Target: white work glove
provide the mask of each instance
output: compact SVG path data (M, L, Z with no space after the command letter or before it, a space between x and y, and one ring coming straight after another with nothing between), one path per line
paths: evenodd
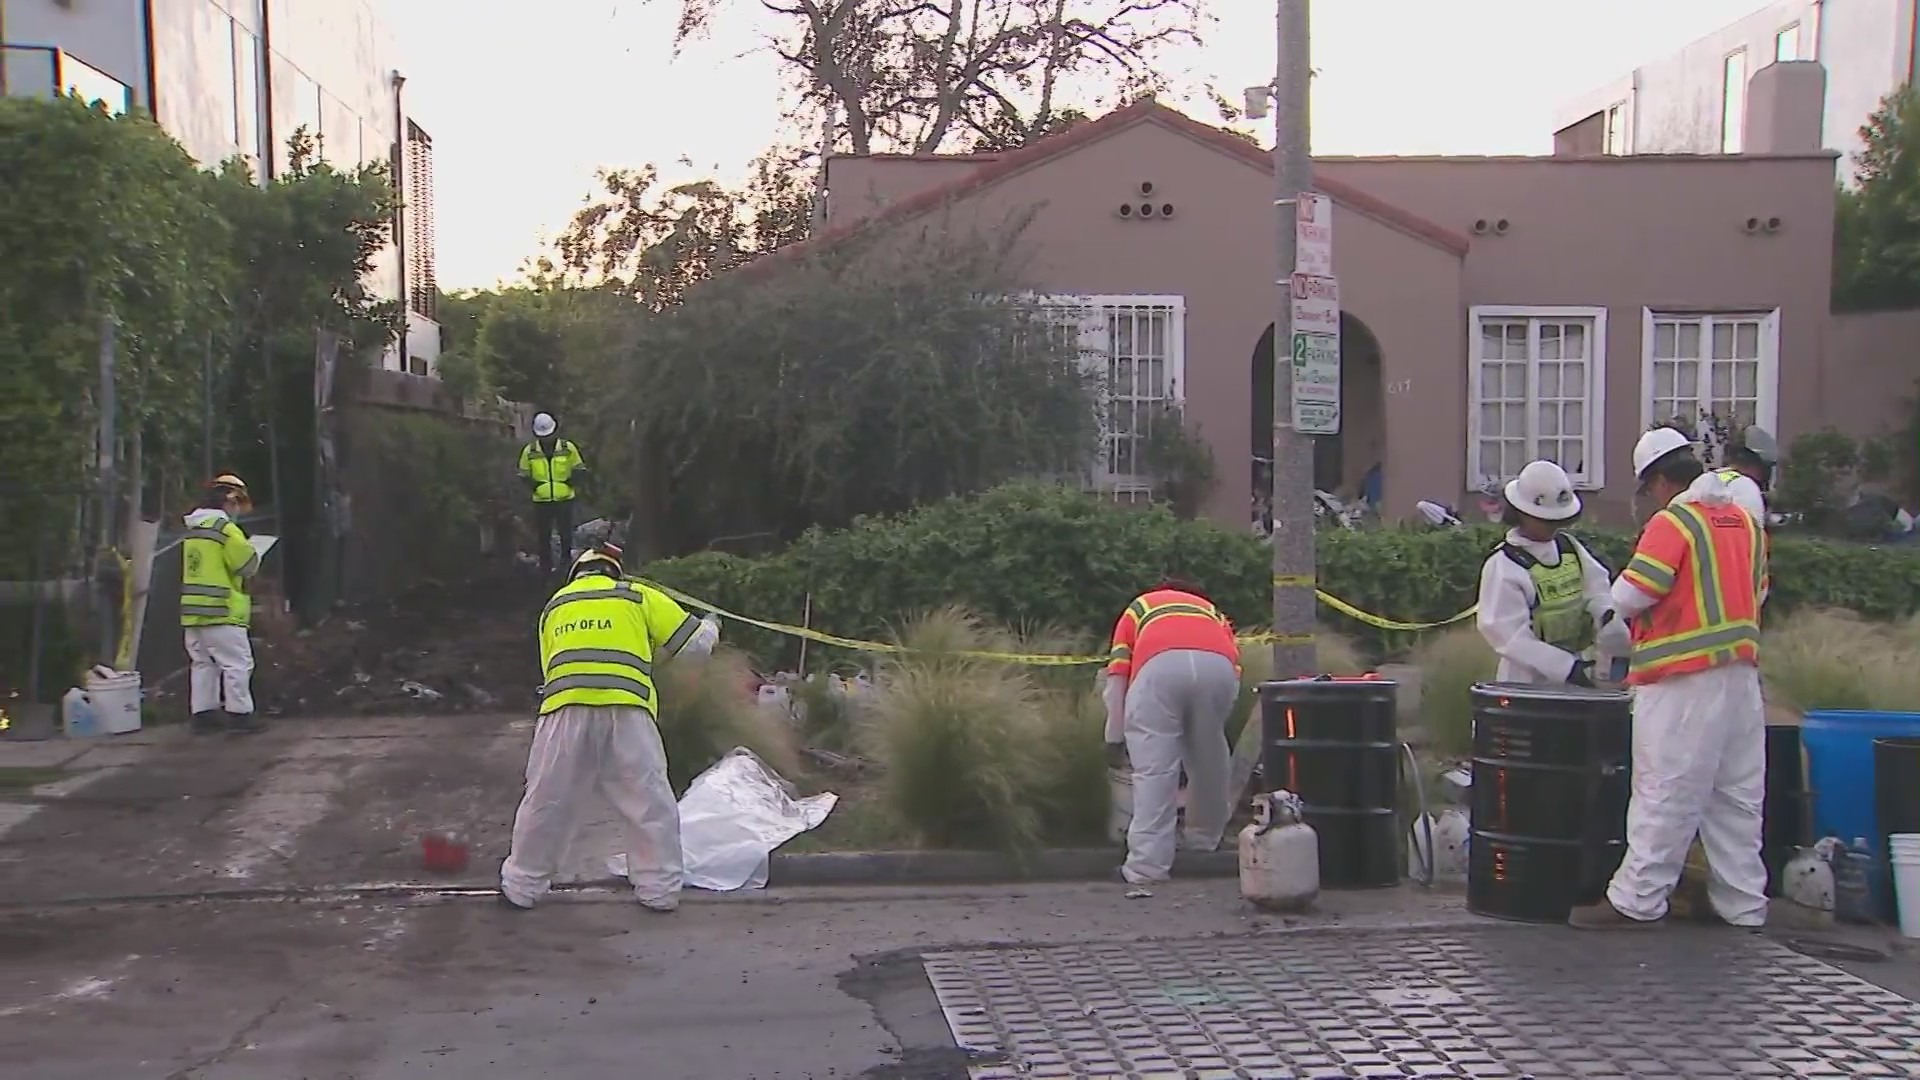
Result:
M1616 611L1609 609L1600 617L1596 637L1596 647L1607 655L1617 657L1626 657L1630 655L1632 646L1630 629L1625 618L1619 616Z

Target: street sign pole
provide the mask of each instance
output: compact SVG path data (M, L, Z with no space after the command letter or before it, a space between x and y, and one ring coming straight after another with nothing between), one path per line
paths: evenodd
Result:
M1274 153L1279 277L1275 332L1272 566L1272 621L1277 640L1273 648L1273 677L1284 678L1313 673L1318 665L1312 635L1316 617L1312 441L1295 423L1296 364L1293 355L1295 303L1292 276L1300 264L1300 234L1305 214L1325 210L1327 235L1330 239L1331 206L1314 197L1303 207L1300 196L1314 189L1310 148L1310 0L1276 0L1278 60L1273 95L1276 135ZM1319 268L1331 272L1329 244L1327 265ZM1310 243L1309 259L1319 254Z

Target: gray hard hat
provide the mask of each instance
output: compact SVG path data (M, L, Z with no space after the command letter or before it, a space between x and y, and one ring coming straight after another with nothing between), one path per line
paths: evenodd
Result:
M1751 425L1745 429L1742 435L1742 445L1765 465L1772 466L1777 464L1780 456L1777 442L1771 433L1759 425Z

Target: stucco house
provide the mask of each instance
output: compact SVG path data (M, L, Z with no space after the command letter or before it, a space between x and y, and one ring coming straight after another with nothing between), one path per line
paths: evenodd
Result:
M1315 451L1319 484L1352 489L1375 463L1383 468L1382 513L1397 520L1423 498L1460 503L1540 455L1560 461L1587 493L1594 517L1624 520L1634 487L1627 460L1634 439L1650 422L1699 408L1768 426L1786 438L1829 422L1831 404L1855 393L1827 358L1835 155L1814 143L1734 156L1562 156L1538 158L1318 158L1315 184L1334 204L1334 249L1342 303L1343 428ZM866 230L995 229L1024 218L1022 273L1035 293L1070 304L1083 321L1082 347L1111 381L1100 482L1121 492L1142 483L1133 465L1144 425L1177 401L1212 449L1219 481L1207 509L1222 522L1245 523L1257 459L1270 451L1272 323L1279 299L1272 159L1260 146L1159 104L1143 101L1011 154L949 156L835 156L828 163L826 228L808 247Z

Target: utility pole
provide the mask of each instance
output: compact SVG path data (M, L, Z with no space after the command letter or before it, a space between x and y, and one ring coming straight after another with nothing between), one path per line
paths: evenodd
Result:
M1274 158L1277 248L1277 305L1274 340L1274 380L1272 492L1272 624L1278 639L1273 648L1273 677L1282 679L1317 672L1316 648L1312 639L1316 620L1315 567L1316 563L1312 439L1296 431L1293 422L1293 313L1291 277L1295 269L1297 196L1314 188L1310 150L1310 0L1277 0L1278 61L1272 98L1276 127Z

